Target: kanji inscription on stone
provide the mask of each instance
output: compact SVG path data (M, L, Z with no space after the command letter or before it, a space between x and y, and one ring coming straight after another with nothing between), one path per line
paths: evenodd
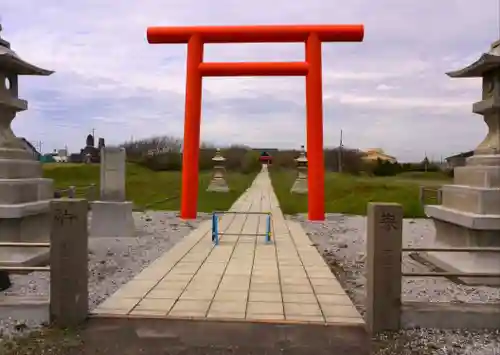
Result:
M66 209L56 209L55 212L54 219L60 224L58 225L62 225L66 222L64 221L70 221L70 223L77 219L77 217L75 214L71 213Z
M379 223L383 229L387 231L396 230L398 229L398 227L395 215L391 213L387 212L383 212L380 218Z

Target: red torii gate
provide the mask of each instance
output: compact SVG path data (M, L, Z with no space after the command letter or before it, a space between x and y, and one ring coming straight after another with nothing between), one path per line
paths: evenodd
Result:
M198 179L202 93L202 77L208 76L306 76L307 151L309 160L308 199L308 220L324 220L324 178L322 80L322 59L321 42L362 42L364 35L364 25L297 25L263 26L220 26L186 27L148 27L147 32L147 41L152 44L188 44L187 59L185 117L182 171L181 219L195 219L197 213ZM305 62L281 62L203 63L203 48L205 43L273 43L305 42Z

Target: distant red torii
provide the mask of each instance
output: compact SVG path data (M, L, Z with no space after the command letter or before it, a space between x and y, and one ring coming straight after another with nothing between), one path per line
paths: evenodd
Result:
M324 220L324 166L323 143L322 66L321 42L362 42L364 35L364 25L283 25L277 26L263 25L261 26L208 26L186 27L148 27L147 32L147 42L154 44L188 44L187 63L185 117L182 174L181 209L181 218L186 219L197 218L198 177L202 92L202 77L207 76L306 76L307 148L309 162L308 197L308 216L310 220ZM290 43L293 42L305 42L305 62L209 63L203 63L203 48L205 43Z

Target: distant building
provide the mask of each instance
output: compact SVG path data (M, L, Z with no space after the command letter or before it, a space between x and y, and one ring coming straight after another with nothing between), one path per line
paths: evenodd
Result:
M394 157L387 154L380 148L370 148L372 149L367 149L361 152L365 155L362 158L363 160L371 162L376 162L377 160L386 161L393 163L397 163L397 159Z
M64 163L65 163L69 161L67 149L60 149L53 153L54 160L57 162Z
M94 146L95 142L93 134L89 134L86 139L86 146L80 150L81 160L86 163L100 163L100 149L105 146L105 142L103 138L100 138L98 147Z
M46 163L51 163L55 162L60 163L64 163L68 162L67 150L65 149L61 149L59 150L55 150L51 153L47 153L43 155L40 159L41 162Z
M264 151L260 153L259 161L263 164L272 164L272 156L266 151Z
M71 154L70 155L68 161L72 163L83 163L82 156L80 153L73 153Z
M279 150L276 148L252 148L252 150L262 152L260 153L264 152L268 152L266 153L272 152L276 152Z
M65 147L65 149L58 149L57 152L58 156L63 157L67 157L68 155L68 151Z
M445 158L446 164L447 162L447 167L448 169L452 169L456 167L464 166L467 158L472 156L474 155L474 151L472 150L470 151L464 152Z
M49 153L42 155L40 158L40 162L45 163L55 163L56 161L54 157L53 153Z

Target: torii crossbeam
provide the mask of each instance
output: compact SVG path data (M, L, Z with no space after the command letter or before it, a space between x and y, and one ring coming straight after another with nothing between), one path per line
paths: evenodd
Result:
M186 90L184 136L182 168L181 219L196 219L197 211L201 111L202 99L202 77L207 76L306 76L307 151L309 163L308 184L308 218L315 221L324 220L325 207L324 192L323 116L322 81L322 59L321 42L362 42L364 35L364 25L278 25L276 26L214 26L192 27L148 27L147 32L147 42L154 44L188 44L187 59ZM203 48L205 43L290 43L293 42L305 42L305 62L297 62L203 63Z

